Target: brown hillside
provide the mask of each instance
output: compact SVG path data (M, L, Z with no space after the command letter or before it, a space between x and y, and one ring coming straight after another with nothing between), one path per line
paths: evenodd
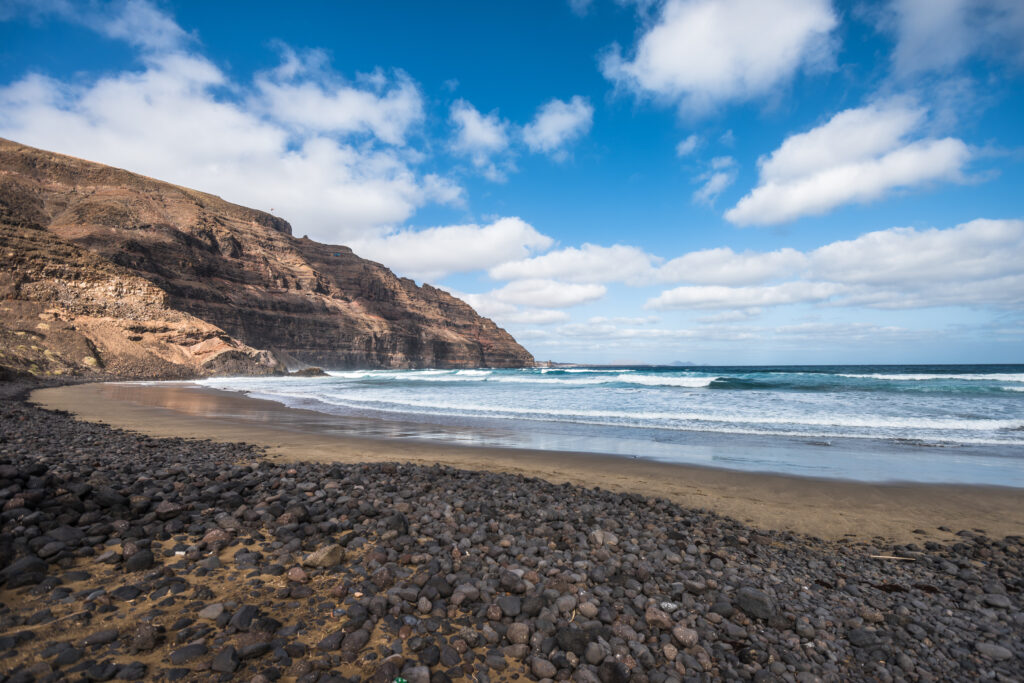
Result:
M6 261L0 267L0 319L5 337L33 338L16 360L0 359L3 365L72 372L100 366L135 376L206 374L213 372L266 372L274 362L270 355L294 365L306 363L330 368L517 367L532 364L533 358L507 333L446 292L396 276L384 266L358 257L349 249L292 237L289 223L272 215L226 202L221 198L124 171L0 139L0 212ZM163 332L139 331L142 321ZM81 350L95 346L92 362Z

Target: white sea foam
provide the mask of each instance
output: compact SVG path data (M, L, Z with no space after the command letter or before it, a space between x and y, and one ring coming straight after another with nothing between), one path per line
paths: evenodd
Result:
M509 433L549 434L571 441L572 435L640 444L654 436L657 450L715 433L804 440L877 439L912 444L972 447L993 446L1013 451L1024 449L1024 373L983 373L920 372L896 373L848 372L830 392L770 388L773 377L762 391L739 391L707 389L720 380L761 380L766 374L802 376L792 386L818 373L730 370L728 375L714 375L703 369L669 372L637 368L582 368L530 369L372 370L335 371L327 382L300 378L221 378L205 380L201 384L246 392L293 406L343 416L354 414L472 428L479 425ZM944 449L938 459L952 464L960 452ZM997 393L969 391L968 380L978 388L993 388ZM836 374L820 373L836 382Z
M552 410L540 411L505 409L493 409L485 407L436 406L424 403L408 401L389 405L384 412L406 415L423 415L423 407L431 408L430 415L453 417L466 417L466 411L485 412L507 412L516 414L515 419L536 422L581 423L580 417L597 418L604 415L605 419L589 419L582 421L591 426L619 427L626 426L644 429L670 429L696 432L740 435L838 439L842 438L871 439L890 437L919 442L923 445L964 444L1009 446L1024 443L1020 438L964 437L947 438L941 434L917 435L885 435L872 431L866 432L834 431L825 429L799 430L800 423L784 423L791 429L759 428L752 424L706 424L694 422L681 427L673 427L660 423L646 424L642 422L625 423L614 419L615 414L601 411L586 411L586 415L578 412ZM285 404L306 407L311 397L252 392L253 397L274 400ZM349 408L366 408L362 401L326 400L320 399L321 404Z
M588 368L568 368L561 371L572 374L573 373L593 373L597 374L604 373L630 373L636 371L629 369L610 369L604 368L600 369Z
M603 371L597 376L592 377L551 375L543 374L515 374L497 375L488 370L460 370L456 371L410 371L398 373L393 371L366 371L332 372L331 375L340 379L355 380L448 382L482 381L509 384L540 384L550 386L581 386L622 383L649 386L696 388L708 387L717 377L703 377L632 373L628 371L618 371L613 375L608 371Z
M650 386L670 386L694 388L701 388L709 386L720 377L700 377L669 375L621 375L617 376L615 381L626 383Z
M531 408L508 405L461 404L447 400L443 402L416 400L405 398L361 396L344 399L344 405L351 407L364 407L368 404L389 406L387 410L399 407L427 409L432 413L439 410L455 410L461 415L485 414L517 416L560 416L585 421L589 418L614 419L636 424L657 422L657 426L672 429L688 429L694 423L839 427L866 429L882 428L943 431L966 430L972 431L995 430L1014 430L1024 428L1024 420L972 419L939 419L935 418L832 415L823 417L807 414L783 416L678 412L591 410L587 409ZM334 395L316 393L312 394L290 394L297 397L313 398L332 405L337 399Z
M980 381L1009 382L1024 382L1024 374L1000 374L996 373L990 374L889 374L874 373L870 374L838 374L839 377L899 381L922 381L945 380Z

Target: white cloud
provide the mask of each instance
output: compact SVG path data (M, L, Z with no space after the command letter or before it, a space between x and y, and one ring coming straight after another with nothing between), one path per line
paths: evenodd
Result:
M568 0L568 3L573 13L579 16L585 16L589 10L593 0Z
M780 339L789 339L802 347L810 340L839 344L848 344L855 341L869 341L874 344L913 341L930 341L934 336L934 332L909 329L897 326L885 326L859 322L845 323L823 322L807 322L764 329L764 333L758 333L757 338L764 338L768 335Z
M565 308L595 301L603 297L607 291L603 285L593 284L574 284L545 279L516 280L501 288L483 295L498 302L540 308Z
M630 325L648 325L660 323L660 318L656 316L630 317L618 317L592 316L586 321L591 324L607 324Z
M570 142L586 134L592 126L594 109L587 99L577 95L572 97L568 103L554 98L539 108L532 122L523 127L523 139L531 151L547 153L558 158L564 155L563 147Z
M507 262L490 268L489 275L493 278L503 280L532 279L555 279L581 283L624 282L646 279L651 271L653 257L637 247L622 245L606 247L585 243L579 248L569 247L529 259Z
M187 40L188 34L170 17L145 0L127 0L121 11L110 20L97 24L101 31L110 37L123 40L137 46L151 50L164 51L178 48Z
M110 3L78 2L71 0L5 0L0 5L0 21L7 21L21 14L35 20L54 17L84 26L108 37L124 41L143 50L156 51L169 51L181 48L193 38L177 24L172 17L162 12L148 0L125 0Z
M738 322L746 320L761 315L762 309L758 308L747 308L725 311L719 313L701 317L696 320L703 324L714 324Z
M729 187L735 181L736 175L736 171L729 171L727 172L715 172L710 174L702 186L693 194L693 198L696 203L707 205L713 205L714 201L720 193Z
M898 38L892 57L894 70L898 75L905 76L928 71L949 71L974 54L1020 62L1024 61L1024 4L1017 0L892 0L884 26L893 30Z
M580 337L590 339L598 338L603 339L651 339L662 340L669 338L692 337L695 333L689 330L675 330L660 328L646 328L624 327L617 322L600 319L591 319L584 323L573 323L561 326L556 330L559 334L568 337Z
M451 143L451 148L453 152L467 157L491 179L499 181L504 179L504 174L491 160L493 155L504 151L509 145L509 124L500 118L495 111L486 115L482 114L471 104L464 100L459 100L452 104L450 111L450 119L455 129L455 136Z
M735 160L728 156L713 158L710 165L710 170L697 177L703 182L702 186L694 192L693 197L694 202L710 206L721 193L735 182L738 174Z
M665 282L687 282L700 284L737 286L761 283L792 275L806 264L806 256L800 252L790 248L764 253L749 251L738 253L729 248L716 248L687 253L664 264L657 272L658 280Z
M898 99L838 113L827 122L807 132L790 136L770 155L759 160L759 184L724 215L726 219L738 225L761 225L782 223L808 215L820 215L846 203L874 201L899 188L910 188L938 181L964 181L963 169L973 155L965 142L954 138L907 140L924 122L926 112Z
M602 61L603 74L618 85L636 93L679 103L685 110L702 111L721 103L761 97L786 84L799 69L806 66L821 66L833 59L829 35L839 22L828 0L667 0L654 24L640 37L632 59L623 59L617 45Z
M378 72L363 79L368 86L362 88L340 82L324 68L325 56L316 51L300 56L285 46L283 65L257 77L256 84L259 94L254 103L262 107L275 120L304 131L330 133L371 133L384 143L402 145L409 129L424 120L422 94L406 73L398 72L393 80Z
M554 241L518 217L506 217L484 226L474 224L437 227L417 231L401 230L384 236L351 240L349 244L360 256L380 261L399 274L423 280L440 279L452 273L480 270L550 248Z
M832 283L790 282L776 285L748 287L704 286L684 286L663 292L646 303L645 308L657 310L676 309L706 309L763 307L789 304L825 301L846 290L843 286Z
M785 249L774 252L737 254L726 248L688 253L666 264L659 275L664 279L679 279L691 282L717 282L737 285L684 286L668 290L646 302L649 309L745 309L804 303L895 309L947 306L978 306L1009 309L1024 307L1024 220L1001 220L979 219L947 229L895 228L867 233L853 240L834 242L808 252ZM779 279L787 280L780 283L757 285Z
M679 157L684 157L694 152L701 141L699 136L695 134L691 134L686 138L678 143L676 147L676 155Z
M494 319L499 325L520 324L545 325L569 321L569 314L563 311L552 309L524 308L498 300L486 293L480 294L467 294L451 290L446 290L470 305L481 315Z
M954 289L961 287L965 282L993 280L1007 276L1024 275L1024 221L979 219L948 229L931 229L897 228L867 233L853 240L830 243L809 254L808 276L819 279L840 279L845 283L922 288L931 288L945 284ZM1006 294L1016 297L1024 295L1020 291Z
M146 37L141 69L113 73L90 81L80 76L68 82L33 74L0 89L0 136L38 147L97 161L221 195L227 200L274 211L291 221L298 236L305 233L323 242L341 242L386 232L410 217L420 207L431 202L455 203L461 199L462 188L443 177L419 174L411 165L409 152L362 142L356 146L342 133L328 134L308 127L297 131L293 115L276 118L273 103L263 99L260 86L233 80L203 56L180 49L155 49L173 42ZM389 111L389 96L408 102L411 87L400 78L389 85L379 79L367 83L360 101L373 105L352 113L349 129L371 131L381 138L398 140L405 124L386 113L377 118L370 110ZM137 9L153 6L137 2L126 4L126 16L109 20L109 26L133 26L153 13ZM331 103L320 70L310 88ZM286 82L300 90L305 86L297 70Z
M543 325L566 322L570 317L568 313L558 310L545 310L527 309L525 310L520 310L501 316L502 324L530 324Z

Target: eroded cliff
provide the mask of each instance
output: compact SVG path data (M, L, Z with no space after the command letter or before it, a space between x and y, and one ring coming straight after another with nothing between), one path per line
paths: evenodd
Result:
M32 339L17 362L0 358L0 364L73 372L98 367L134 376L171 376L220 372L267 372L279 361L290 365L312 364L329 368L516 367L532 364L532 356L503 330L458 299L438 289L396 276L382 265L357 257L350 249L292 237L289 223L273 215L229 203L217 197L113 168L0 140L0 215L6 259L0 266L0 320L4 335ZM163 331L140 330L143 323Z

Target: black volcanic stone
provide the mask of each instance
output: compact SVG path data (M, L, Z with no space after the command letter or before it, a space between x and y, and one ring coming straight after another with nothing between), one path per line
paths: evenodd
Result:
M585 652L589 639L586 633L581 629L567 626L558 629L556 633L556 639L559 647L565 651L574 653L578 656L582 656Z
M211 665L211 670L222 673L233 673L238 667L240 662L240 658L234 647L229 645L221 650L213 659Z
M148 569L154 564L154 555L149 549L142 549L130 556L124 563L124 567L125 571L132 572L140 571Z
M169 662L173 665L179 665L187 663L199 658L207 653L207 647L203 644L197 643L180 648L172 652L169 657Z

